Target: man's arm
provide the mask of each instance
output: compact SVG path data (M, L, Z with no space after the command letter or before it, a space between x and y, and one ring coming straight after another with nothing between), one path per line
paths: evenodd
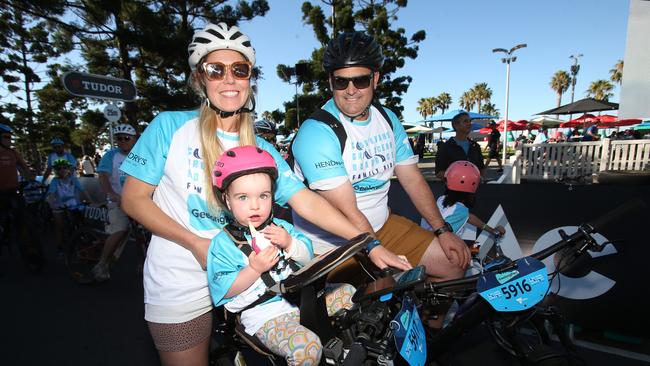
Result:
M111 201L120 204L121 196L114 191L111 186L109 179L110 175L105 172L100 172L98 177L102 193L106 194Z
M437 207L434 196L416 164L409 164L407 165L397 165L395 169L395 173L400 183L405 190L413 204L424 219L435 229L442 227L445 222ZM441 246L448 260L464 269L469 264L470 254L466 244L457 236L450 232L441 234L438 238Z
M22 157L18 152L14 150L14 151L16 155L16 162L17 168L23 178L27 181L33 180L35 178L31 172L30 172L29 168Z

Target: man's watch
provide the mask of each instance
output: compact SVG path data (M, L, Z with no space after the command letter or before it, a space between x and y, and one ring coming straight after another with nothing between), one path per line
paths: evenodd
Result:
M453 232L453 228L452 227L449 223L445 221L443 225L443 226L440 227L434 230L433 232L436 236L440 236L442 234L446 232Z
M376 247L381 245L380 241L375 239L376 240L371 241L363 250L363 251L366 256L369 255L372 250Z

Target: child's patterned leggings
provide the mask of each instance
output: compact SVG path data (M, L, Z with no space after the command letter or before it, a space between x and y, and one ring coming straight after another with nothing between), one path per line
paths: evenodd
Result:
M268 321L255 333L256 337L274 353L285 358L288 365L318 365L322 354L322 348L320 340L315 333L300 324L300 315L298 310L281 315ZM331 315L343 308L349 309L352 305L351 299L356 289L348 284L327 284L326 303L328 314Z

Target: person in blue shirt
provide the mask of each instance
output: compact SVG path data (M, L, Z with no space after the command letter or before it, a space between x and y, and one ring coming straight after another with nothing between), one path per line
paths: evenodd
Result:
M64 159L68 161L73 168L71 173L76 176L77 170L77 159L70 153L65 151L65 144L63 140L59 138L54 138L50 141L53 151L48 156L46 169L43 175L43 182L45 183L52 172L53 166L53 162L58 159Z
M314 332L300 324L299 308L278 295L264 295L269 287L286 278L295 270L309 262L314 255L311 241L286 221L273 217L274 182L278 174L275 162L271 154L255 146L241 146L226 151L215 164L213 177L214 193L226 211L231 221L212 241L209 249L207 267L210 290L215 307L223 305L228 311L240 314L240 320L247 334L256 337L273 352L285 358L288 365L319 365L322 352L322 346L319 338ZM348 300L344 307L350 309L355 288L350 285L338 285L326 295L326 304L337 304L341 301L332 301L330 297ZM341 308L327 308L331 315Z
M86 201L91 201L90 197L81 185L78 179L72 175L73 165L66 159L57 159L52 162L52 167L55 173L55 176L50 183L47 192L46 199L52 210L55 227L55 240L60 258L63 256L63 243L67 221L69 219L65 214L65 210L76 211L79 209L82 202L82 196Z

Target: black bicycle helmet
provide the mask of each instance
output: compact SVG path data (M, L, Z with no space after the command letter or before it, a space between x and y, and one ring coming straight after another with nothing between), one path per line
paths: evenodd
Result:
M275 123L272 122L267 120L259 120L254 123L255 133L257 134L276 133L276 128Z
M341 68L359 66L365 66L376 72L383 64L384 58L381 47L373 37L362 32L353 32L351 33L343 33L329 42L323 58L323 67L329 73Z

